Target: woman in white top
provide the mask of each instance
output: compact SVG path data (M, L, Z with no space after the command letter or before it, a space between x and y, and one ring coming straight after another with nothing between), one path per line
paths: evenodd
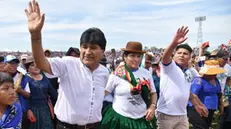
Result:
M156 127L154 116L155 109L156 105L156 92L152 77L152 76L148 70L139 67L142 59L143 54L146 52L142 50L142 44L138 42L128 42L125 48L121 49L124 51L123 56L123 61L109 77L105 93L106 95L113 92L114 96L113 104L109 107L103 112L103 117L101 125L101 129L155 129Z

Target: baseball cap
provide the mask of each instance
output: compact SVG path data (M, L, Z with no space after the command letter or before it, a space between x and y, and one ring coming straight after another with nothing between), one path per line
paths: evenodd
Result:
M34 62L34 60L33 56L28 56L26 59L25 65L26 64L28 64Z
M26 54L22 54L20 58L21 58L21 60L25 59L29 56Z
M16 61L18 64L20 62L15 56L11 55L7 55L5 58L4 62L7 63L14 61Z
M152 55L148 54L146 54L145 57L145 62L152 63L153 59Z

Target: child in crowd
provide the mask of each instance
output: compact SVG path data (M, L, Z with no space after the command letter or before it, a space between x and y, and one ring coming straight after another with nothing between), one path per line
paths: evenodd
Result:
M13 78L9 75L5 73L1 72L0 73L0 128L3 129L21 129L22 111L21 106L17 103L15 102L16 98L16 91L15 93Z

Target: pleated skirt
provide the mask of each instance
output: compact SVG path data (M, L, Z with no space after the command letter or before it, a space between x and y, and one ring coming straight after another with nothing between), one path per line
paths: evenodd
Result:
M53 125L51 116L50 111L48 107L49 106L43 105L45 106L36 107L32 107L32 109L31 109L34 114L34 115L36 118L36 122L34 123L30 122L29 125L29 129L53 129Z
M112 107L113 106L109 106L103 113L103 118L101 122L101 129L156 129L156 118L155 118L151 121L146 121L144 117L137 119L128 118L121 115L116 112Z

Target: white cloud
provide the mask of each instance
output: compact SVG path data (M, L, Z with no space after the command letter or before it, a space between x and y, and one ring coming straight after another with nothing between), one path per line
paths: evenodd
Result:
M210 3L200 3L199 0L181 0L172 2L171 0L166 1L152 2L152 5L146 4L152 0L144 2L137 0L129 0L125 1L119 0L115 1L101 0L97 1L87 0L86 1L72 0L67 1L61 0L57 2L57 0L47 0L45 1L40 1L41 10L46 13L46 19L43 31L43 39L44 47L53 49L64 50L71 46L78 46L79 38L82 32L89 27L98 27L104 31L108 42L107 49L109 49L113 47L118 48L124 47L127 41L132 40L140 41L146 46L166 47L167 45L172 39L177 28L183 25L187 25L190 29L188 42L195 46L196 42L196 37L198 25L194 20L196 16L200 16L207 15L207 20L203 24L203 35L205 41L210 41L216 45L222 42L229 41L230 36L231 24L230 20L231 18L231 13L225 13L221 15L216 13L223 12L231 9L228 5L220 5L208 8ZM24 8L27 7L27 2L20 0L13 1L5 0L0 2L0 4L3 5L0 9L1 12L6 12L0 14L0 39L4 40L4 44L0 43L4 48L12 48L22 50L26 49L26 50L30 49L29 36L26 17L24 13ZM13 42L18 41L28 46L18 46ZM164 7L168 5L172 7ZM158 5L158 9L154 8ZM181 4L181 6L174 6Z
M157 2L147 2L149 3L156 6L163 6L176 5L180 4L191 3L200 1L202 0L173 0L175 1L172 0L171 1L163 2L165 1Z

